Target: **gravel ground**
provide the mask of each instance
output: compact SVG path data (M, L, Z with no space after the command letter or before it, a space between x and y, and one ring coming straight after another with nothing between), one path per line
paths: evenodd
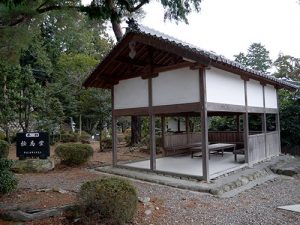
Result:
M277 209L278 206L300 203L300 177L296 177L292 179L282 178L282 177L274 181L263 184L231 198L222 199L211 196L211 195L176 189L157 185L135 182L141 196L149 196L152 198L158 198L163 202L163 206L167 211L154 221L146 217L144 219L145 224L154 223L167 225L168 224L221 224L264 224L269 225L300 224L300 214L298 213Z
M276 224L280 225L289 224L300 224L300 214L298 213L277 209L278 206L300 203L300 175L292 178L281 177L274 181L263 184L231 198L220 199L208 194L201 193L178 189L165 186L138 181L133 181L141 197L150 197L153 205L159 209L153 211L151 215L146 216L143 209L139 210L138 214L134 220L134 224L180 224L184 225L201 224L264 224L269 225ZM19 189L61 188L66 190L77 191L81 184L85 181L98 178L99 174L90 172L85 169L75 168L55 171L45 174L33 174L19 175Z

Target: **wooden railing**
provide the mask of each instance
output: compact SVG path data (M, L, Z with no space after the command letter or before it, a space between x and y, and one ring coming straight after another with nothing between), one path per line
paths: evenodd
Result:
M280 154L280 147L279 136L278 131L274 131L266 134L266 149L267 157L275 156Z
M263 134L249 135L249 143L248 141L249 149L248 155L249 159L249 162L254 163L256 163L266 158L265 143L265 134L261 133Z
M184 145L188 144L188 139L189 139L189 143L201 142L201 132L190 132L188 138L186 133L174 134L167 134L166 133L164 141L165 140L164 146L167 147L177 146ZM220 131L221 132L215 131L209 131L208 134L208 138L209 142L214 143L233 143L242 144L243 142L243 134L242 132Z

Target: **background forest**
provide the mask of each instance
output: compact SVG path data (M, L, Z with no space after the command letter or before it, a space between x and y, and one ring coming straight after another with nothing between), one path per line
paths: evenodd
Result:
M84 80L115 44L113 40L108 34L108 24L110 24L118 41L122 36L121 22L129 17L133 17L137 20L143 16L142 6L150 2L146 0L134 1L111 0L101 1L94 0L89 6L82 6L79 0L68 1L42 0L37 1L23 0L0 0L0 109L0 139L5 139L10 142L17 131L27 131L42 130L54 135L70 130L70 125L74 120L76 131L84 131L90 134L99 133L105 124L110 124L111 99L109 91L91 88L85 89L81 86ZM280 53L274 62L270 59L268 50L260 43L254 43L249 46L247 53L239 53L234 56L235 60L249 67L292 82L297 85L300 81L300 59ZM280 91L281 136L283 145L299 153L300 139L300 97L299 92L291 93ZM190 0L183 3L179 1L160 1L165 9L165 19L188 22L186 16L193 10L199 11L201 1ZM224 129L232 125L230 120L217 118L213 123L215 127ZM133 117L132 121L140 122Z

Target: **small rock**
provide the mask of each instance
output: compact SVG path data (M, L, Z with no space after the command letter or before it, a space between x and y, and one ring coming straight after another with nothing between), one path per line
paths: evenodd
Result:
M150 202L150 197L138 197L138 199L140 202L145 204L146 203Z
M68 193L69 192L63 189L59 188L58 191L59 193L64 194Z
M245 177L241 177L240 179L242 183L242 185L247 185L245 184L249 183L249 180Z
M231 190L229 185L225 185L223 188L224 192L227 192Z
M152 212L149 208L148 210L145 210L145 215L148 216L152 214Z
M159 210L159 207L155 207L155 210Z

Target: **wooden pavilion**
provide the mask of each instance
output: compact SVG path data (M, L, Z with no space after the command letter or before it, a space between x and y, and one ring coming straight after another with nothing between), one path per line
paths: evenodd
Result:
M84 87L93 87L111 89L112 97L113 159L113 166L117 166L116 135L116 118L122 116L150 116L150 171L156 171L155 116L160 116L164 124L164 117L170 115L178 115L186 117L197 115L201 116L201 130L200 137L202 156L202 180L210 180L209 165L209 142L216 142L225 140L209 140L208 123L208 115L235 115L243 118L243 133L239 130L236 138L243 142L246 165L250 165L279 154L280 150L280 134L278 104L278 89L283 88L294 92L297 86L251 69L211 52L203 50L151 29L137 24L131 20L124 36L84 82ZM263 133L259 134L249 133L248 118L249 113L261 114ZM276 115L276 130L272 132L267 132L266 121L266 114ZM193 144L194 140L186 127L186 144ZM163 124L162 134L164 138L165 128Z

